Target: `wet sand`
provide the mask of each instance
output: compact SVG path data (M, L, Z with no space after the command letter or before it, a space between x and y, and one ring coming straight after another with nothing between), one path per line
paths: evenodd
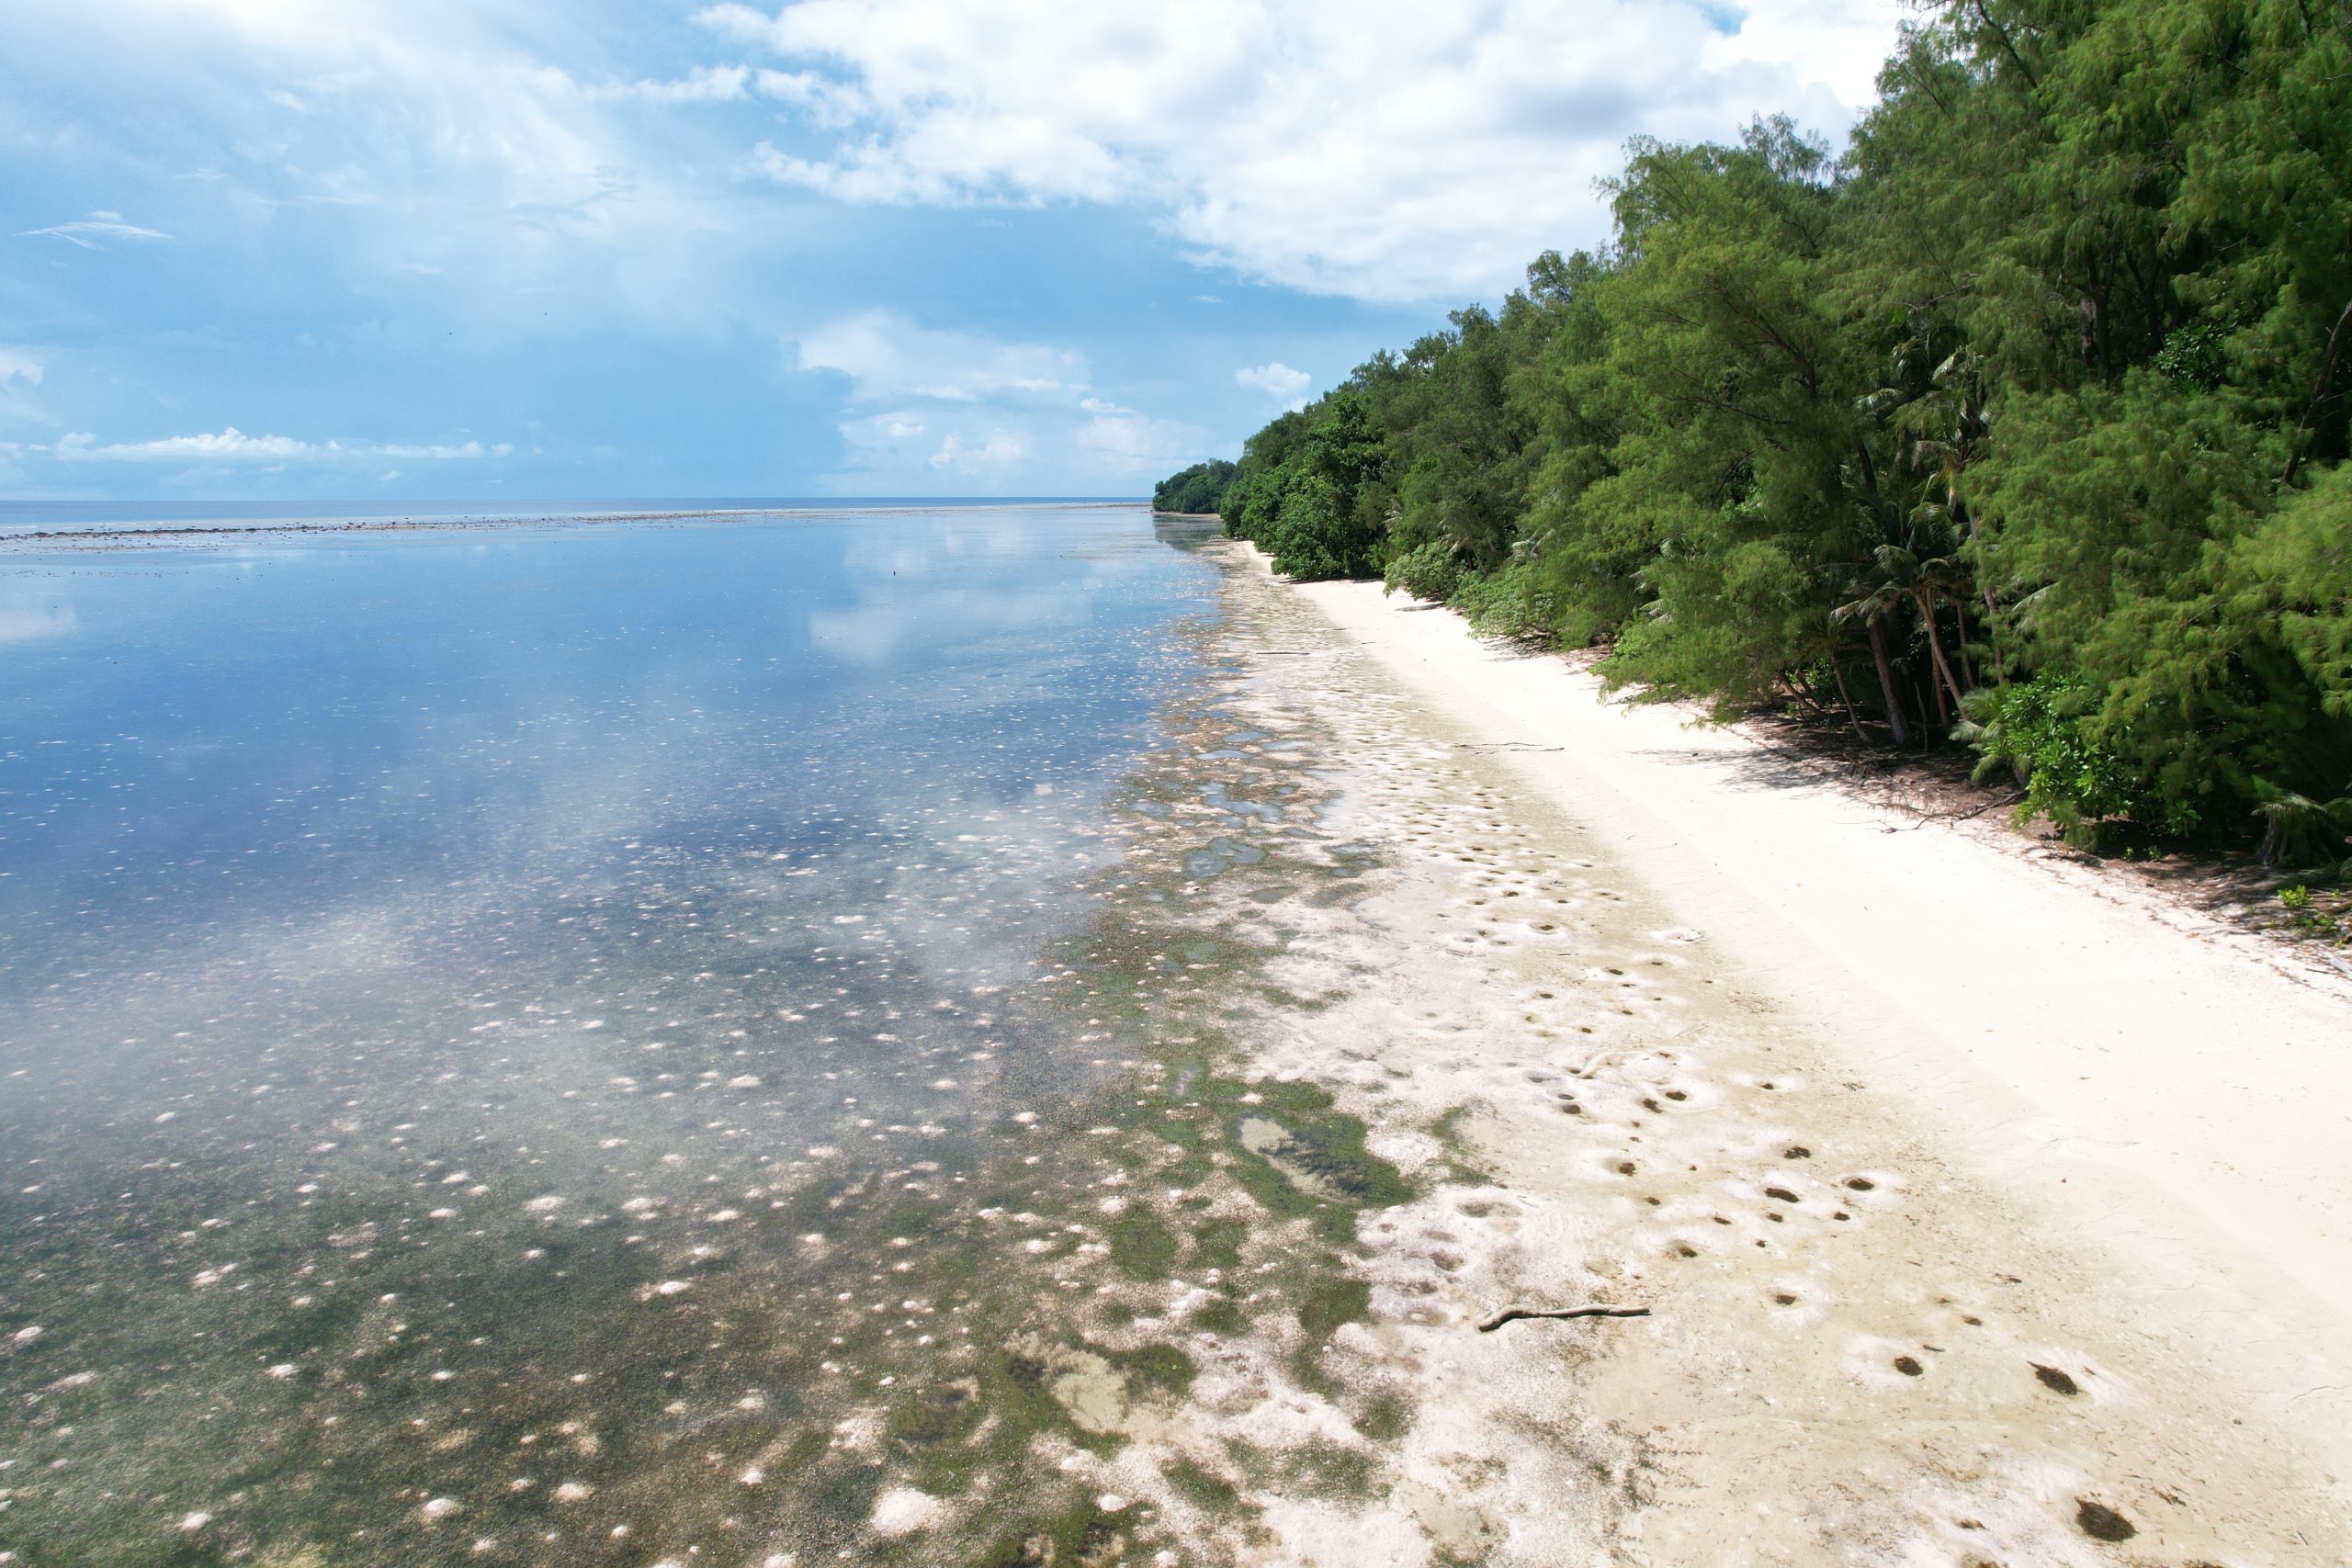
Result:
M1372 1312L1333 1341L1339 1378L1403 1378L1419 1409L1382 1507L1288 1528L1264 1562L1418 1561L1405 1548L1498 1562L2300 1562L2340 1560L2352 1439L2346 1137L2352 1098L2352 1013L2339 995L2062 878L1970 833L1888 822L1734 733L1690 728L1673 709L1601 707L1589 675L1478 644L1456 619L1355 584L1286 586L1238 550L1230 588L1261 631L1267 682L1333 730L1329 759L1351 781L1347 828L1381 852L1379 890L1272 961L1291 991L1338 998L1261 1035L1261 1070L1324 1083L1371 1126L1368 1145L1433 1185L1364 1225ZM1507 1307L1647 1306L1649 1318L1476 1325Z

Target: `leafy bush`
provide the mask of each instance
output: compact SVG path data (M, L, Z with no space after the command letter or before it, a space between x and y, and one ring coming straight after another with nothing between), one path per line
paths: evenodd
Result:
M1400 590L1417 599L1442 604L1450 601L1464 581L1463 570L1449 543L1433 538L1390 560L1384 574L1385 593L1393 593Z
M2000 764L2016 764L2027 770L2027 795L2014 816L2018 824L2046 815L2073 845L2095 848L2102 822L2122 818L2177 835L2190 832L2199 825L2195 808L2155 793L2097 732L2101 692L2080 674L2045 670L2028 682L1972 692L1962 735L1976 746L1983 759L1976 772L1980 780Z
M1479 635L1509 640L1549 643L1555 639L1550 597L1528 561L1519 560L1484 576L1463 581L1452 601Z

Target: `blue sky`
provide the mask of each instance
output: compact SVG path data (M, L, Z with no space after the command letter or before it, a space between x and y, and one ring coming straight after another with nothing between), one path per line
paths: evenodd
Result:
M15 8L0 65L0 497L121 499L1135 494L1184 462L1236 453L1243 435L1384 345L1401 346L1462 301L1498 298L1536 252L1606 237L1593 179L1613 171L1627 136L1725 136L1754 113L1782 109L1835 134L1864 100L1899 17L1893 0L1761 0L1750 6L1523 0L1178 0L1148 7L1005 0L801 0L785 5L518 0L84 0Z

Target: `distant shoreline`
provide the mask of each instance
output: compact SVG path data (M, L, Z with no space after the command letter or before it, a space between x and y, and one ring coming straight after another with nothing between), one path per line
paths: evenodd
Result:
M384 516L165 522L0 532L0 547L25 544L114 544L275 536L486 530L499 528L688 522L717 519L824 518L849 515L907 515L933 513L949 505L956 512L1122 510L1147 504L1139 501L1070 501L943 502L850 502L835 506L684 509L605 513L588 511L540 513L483 513L450 516Z

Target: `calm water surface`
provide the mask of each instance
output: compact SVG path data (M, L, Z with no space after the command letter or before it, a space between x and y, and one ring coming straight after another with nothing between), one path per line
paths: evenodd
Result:
M790 1407L777 1348L652 1303L752 1278L806 1290L825 1266L808 1228L812 1181L944 1192L982 1130L1086 1078L1088 1047L1034 986L1043 948L1077 918L1075 885L1102 861L1097 801L1153 739L1153 707L1198 675L1183 632L1214 611L1214 575L1133 510L1006 510L271 538L201 549L0 555L0 1559L32 1563L249 1561L257 1542L312 1541L316 1562L512 1559L527 1540L566 1561L625 1551L628 1519L596 1512L635 1478L672 1466L680 1398ZM435 1508L459 1518L423 1537L409 1527ZM726 1486L695 1470L665 1484Z

